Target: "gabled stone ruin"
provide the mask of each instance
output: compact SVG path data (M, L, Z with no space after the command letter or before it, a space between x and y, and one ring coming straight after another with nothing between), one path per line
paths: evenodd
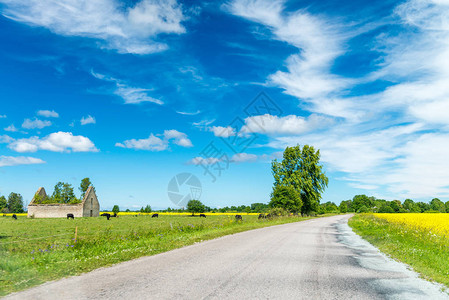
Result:
M94 187L90 185L84 196L81 203L73 204L58 203L44 204L40 203L48 197L43 187L39 188L28 206L28 217L41 218L54 218L67 217L67 214L72 214L76 217L99 217L100 206Z

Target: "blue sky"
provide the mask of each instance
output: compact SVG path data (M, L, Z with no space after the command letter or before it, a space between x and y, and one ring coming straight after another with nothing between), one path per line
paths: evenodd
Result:
M324 167L330 182L322 201L341 202L363 192L384 199L449 200L449 15L449 2L445 0L373 1L266 1L254 0L216 1L168 1L0 0L0 195L18 191L28 203L39 186L44 186L50 194L56 182L67 181L77 187L82 178L90 177L96 188L103 209L115 204L132 209L151 204L153 208L174 207L167 194L167 185L173 176L185 172L195 174L202 183L201 201L213 207L269 201L272 182L270 163L286 146L310 144L320 149Z

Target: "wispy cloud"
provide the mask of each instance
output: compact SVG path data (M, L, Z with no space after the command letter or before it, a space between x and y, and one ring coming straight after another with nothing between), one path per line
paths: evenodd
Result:
M331 72L331 68L335 59L344 52L342 44L347 36L341 33L338 25L322 17L314 16L304 10L284 14L284 1L254 0L235 0L225 7L233 14L267 26L273 34L273 38L290 44L298 49L298 54L291 55L286 62L287 71L279 71L269 76L269 82L284 89L287 94L294 96L306 102L314 104L327 97L338 94L349 84L350 80L336 75Z
M42 164L46 162L41 159L32 157L19 156L15 157L11 156L0 156L0 167L9 166L23 165L36 164Z
M148 95L148 92L152 91L152 89L135 87L130 86L126 84L122 81L112 77L97 73L91 71L91 74L96 78L104 81L113 82L116 87L113 93L123 99L125 104L139 104L145 102L150 102L162 105L163 101L154 98Z
M88 117L82 117L80 121L81 125L93 124L97 123L96 122L95 118L90 115L86 116Z
M126 140L121 143L116 143L115 146L118 147L138 150L161 151L169 149L169 144L172 143L182 147L193 147L192 143L186 134L173 129L171 130L165 130L164 133L159 135L161 137L155 136L152 132L148 138L140 139L134 139Z
M43 121L36 118L33 120L29 119L25 119L22 125L23 128L30 129L34 129L36 128L41 129L52 125L52 122L47 120L45 120Z
M199 110L198 110L194 112L187 112L179 111L175 111L179 114L184 115L196 115L202 112Z
M183 34L185 30L181 23L185 19L181 6L174 0L163 1L153 0L143 0L127 7L116 1L102 0L95 1L83 0L63 0L59 1L53 0L48 1L32 0L0 0L4 5L2 13L5 17L23 23L46 28L57 34L68 36L77 36L97 39L102 47L115 50L120 53L147 54L165 50L168 46L164 43L157 41L157 35L162 34Z
M7 136L1 139L0 142L8 143L8 148L20 153L27 152L35 152L39 150L44 150L56 152L97 152L98 150L89 138L82 136L75 136L70 132L63 132L56 132L42 138L35 136L29 138L15 139Z
M0 119L5 118L7 118L7 115L0 115Z
M11 132L16 132L19 130L13 125L15 124L12 124L3 129L6 131Z
M53 110L49 111L51 110L39 110L38 112L37 110L37 115L40 116L50 118L48 117L58 118L59 116L59 114Z
M370 189L377 188L388 191L392 197L428 197L449 195L449 173L443 155L449 136L449 120L446 113L449 109L449 63L447 59L449 52L449 24L449 6L445 1L415 0L405 1L396 7L386 26L394 26L394 30L385 30L369 42L370 51L377 51L377 57L373 54L371 73L359 78L346 77L335 73L335 60L351 50L347 39L354 37L354 28L335 22L324 15L311 15L306 9L285 12L283 3L258 0L235 0L225 8L233 14L266 26L273 35L271 39L283 41L297 48L299 52L287 58L284 70L280 70L267 77L267 82L273 84L299 100L301 108L313 113L306 117L293 116L270 118L266 130L257 130L261 116L256 116L246 121L257 123L249 129L269 136L269 146L278 149L298 144L312 144L321 150L322 159L330 171L347 173L343 178L355 187ZM379 92L361 85L380 83L386 87ZM324 115L329 123L323 123L312 118Z

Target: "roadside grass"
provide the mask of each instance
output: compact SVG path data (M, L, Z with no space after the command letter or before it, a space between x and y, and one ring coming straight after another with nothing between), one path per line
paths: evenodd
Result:
M352 217L349 221L349 226L359 235L378 248L379 250L393 258L409 265L425 279L438 282L449 288L449 237L435 234L427 230L417 229L403 223L401 224L386 221L371 214L359 214Z
M136 216L125 216L117 218L112 218L108 221L104 217L92 218L77 218L73 220L61 219L31 219L20 215L17 221L9 217L0 217L0 296L25 289L45 282L90 271L97 268L111 265L143 256L152 255L226 235L263 227L306 220L312 217L281 217L270 220L264 219L258 220L257 215L243 215L243 222L236 222L233 216L226 215L210 216L206 218L166 215L154 219L147 215Z

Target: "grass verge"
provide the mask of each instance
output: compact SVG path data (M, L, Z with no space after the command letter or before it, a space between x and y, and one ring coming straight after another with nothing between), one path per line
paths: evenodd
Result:
M156 218L148 216L122 216L108 221L104 218L78 218L74 220L60 219L29 219L25 217L20 217L16 220L0 217L0 296L25 289L49 281L90 271L97 268L111 265L143 256L152 255L193 244L194 243L248 230L310 219L299 217L282 217L271 220L260 219L253 215L243 216L244 222L236 222L233 216L209 216L205 218L193 218L186 216L167 216Z
M428 231L414 229L404 224L398 224L390 223L385 220L377 218L369 214L360 214L353 217L349 220L349 226L359 235L378 248L379 250L393 258L409 265L424 278L431 281L436 281L449 287L449 238L433 234Z

